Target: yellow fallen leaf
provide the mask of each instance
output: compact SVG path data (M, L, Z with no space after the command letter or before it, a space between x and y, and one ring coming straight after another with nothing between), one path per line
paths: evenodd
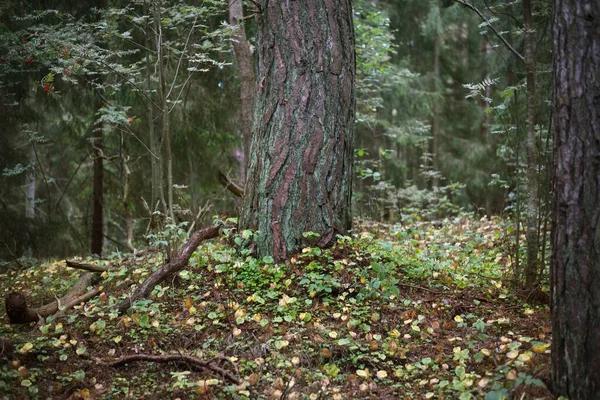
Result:
M519 355L518 359L521 361L525 362L529 361L532 357L532 352L531 354L530 350Z
M506 378L510 380L515 380L517 377L517 371L513 369L514 370L510 370L506 375Z
M536 353L541 354L545 352L551 345L550 343L541 343L537 344L534 344L532 347L532 351L534 351Z
M518 350L515 350L508 352L507 355L508 358L513 359L517 358L518 354L519 356L519 352Z
M378 378L382 379L387 377L388 375L387 371L383 370L379 370L376 375L377 375Z
M363 369L365 370L358 370L356 371L356 375L362 377L367 378L369 375L369 370L367 369Z
M24 344L22 348L18 351L21 353L26 353L33 348L33 344L28 342L29 343Z

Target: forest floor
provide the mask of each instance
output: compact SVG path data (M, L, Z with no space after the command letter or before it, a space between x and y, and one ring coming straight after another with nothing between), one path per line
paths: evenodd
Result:
M131 293L131 284L138 283L163 264L163 254L158 251L138 257L115 253L106 260L83 260L101 265L109 263L119 269L102 273L102 293L58 320L24 326L9 324L2 309L0 335L0 399L50 398L71 399L363 399L552 399L548 390L551 332L547 293L514 293L510 284L513 268L507 226L500 220L459 218L434 225L420 222L390 225L362 221L351 237L340 238L335 246L324 250L307 247L284 264L242 257L224 238L203 243L190 260L189 266L155 288L150 298L135 303L126 315L118 316L113 306ZM0 274L0 296L13 291L23 292L35 307L65 293L82 272L65 267L64 261L50 261L25 269L10 269ZM148 360L108 365L124 356L139 355L174 355L170 362L158 363ZM184 356L195 356L196 364L183 361Z

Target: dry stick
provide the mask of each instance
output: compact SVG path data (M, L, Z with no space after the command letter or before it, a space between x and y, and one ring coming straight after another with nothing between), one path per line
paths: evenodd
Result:
M53 319L57 319L63 317L67 311L77 305L87 301L94 297L100 293L100 288L94 288L94 289L62 305L63 309L58 311L53 315Z
M218 176L217 176L219 181L222 185L236 196L240 198L243 198L244 194L244 188L241 187L232 182L231 180L220 171L218 171Z
M117 271L118 269L110 265L103 266L99 265L95 265L71 260L65 260L67 266L73 268L94 272Z
M5 302L7 316L8 316L11 323L21 324L38 321L40 316L44 318L53 315L62 310L63 312L96 295L100 292L97 289L87 292L87 287L92 284L92 280L95 274L90 272L86 272L80 276L78 280L68 292L62 297L50 303L37 308L32 308L28 307L25 296L19 293L12 293L7 296Z
M176 362L184 362L198 368L210 370L226 378L236 384L242 383L241 378L222 368L214 364L189 355L177 355L173 354L167 355L158 355L136 354L131 355L127 355L110 362L106 362L96 357L91 358L97 362L112 367L116 367L130 362L143 361L159 363Z
M210 226L201 230L194 232L185 244L182 249L178 251L172 256L171 260L149 276L141 285L137 287L133 294L128 298L124 300L116 306L116 310L121 314L125 313L131 306L136 301L149 295L155 286L161 282L169 275L179 271L186 266L192 254L203 241L217 237L220 233L220 226Z
M498 39L504 44L506 48L514 54L521 62L525 63L525 58L496 30L485 16L480 12L478 8L464 0L453 0L463 6L475 12L486 24Z
M396 284L399 286L415 289L418 290L426 291L435 294L442 294L442 292L437 291L423 287L409 284L401 283Z

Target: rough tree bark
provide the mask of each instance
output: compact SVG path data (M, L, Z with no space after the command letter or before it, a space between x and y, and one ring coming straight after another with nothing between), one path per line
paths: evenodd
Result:
M263 0L258 2L261 8L258 23L258 89L244 205L240 219L241 227L260 231L255 245L258 256L270 255L280 261L301 247L302 232L312 231L321 235L318 245L325 246L335 240L335 234L346 232L351 226L351 194L355 100L354 92L355 62L353 20L350 0L327 0L285 1Z
M552 368L553 388L556 395L563 395L572 400L597 399L600 392L600 289L600 3L596 0L555 0L553 32L553 82L554 164L553 168L554 190L551 274L553 327Z
M247 40L243 19L243 9L241 0L229 0L229 16L230 24L238 26L238 30L234 38L232 45L237 63L240 83L241 117L240 129L242 138L243 146L241 176L242 182L245 178L246 172L248 168L251 135L253 123L253 111L256 88L256 84L253 59L249 43Z

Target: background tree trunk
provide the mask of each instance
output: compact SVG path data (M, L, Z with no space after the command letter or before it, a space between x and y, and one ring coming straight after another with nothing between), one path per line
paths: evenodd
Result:
M34 219L36 214L35 210L36 192L36 177L35 170L36 160L34 146L32 142L30 153L30 168L25 175L25 191L26 195L25 212L25 217L30 220Z
M600 392L600 289L600 3L596 0L555 0L553 34L553 123L555 128L554 143L554 193L552 239L553 249L551 265L553 332L552 363L553 388L556 395L563 395L573 400L597 399Z
M241 115L240 128L243 146L243 152L241 160L241 172L240 179L244 181L248 164L252 129L253 123L253 111L256 88L256 83L252 53L250 50L250 45L247 39L243 20L244 14L241 0L229 0L229 16L230 24L238 26L238 30L232 43L235 56L237 62L240 85Z
M320 234L319 246L329 245L335 238L335 234L344 232L351 227L351 193L355 104L354 86L355 68L354 37L351 5L349 0L336 0L276 1L262 0L262 11L258 24L259 83L244 205L240 221L242 227L260 231L256 244L258 256L272 255L276 260L281 260L300 248L303 232L311 231Z
M176 223L174 213L173 175L173 166L171 142L170 121L167 85L167 65L168 61L165 53L164 34L161 23L161 13L162 1L158 1L154 3L154 11L155 29L158 63L159 81L160 95L159 104L161 108L162 118L161 131L162 129L162 156L166 173L167 197L167 205L165 213L170 219L172 224Z
M93 192L92 196L93 200L92 223L91 234L91 253L100 256L102 252L103 244L103 196L104 174L103 162L102 141L103 127L97 127L94 131L93 144Z
M527 80L527 114L526 123L527 129L526 148L527 170L527 191L528 195L527 208L527 226L526 230L527 252L527 262L525 270L525 284L528 289L533 289L537 282L539 243L538 221L539 205L538 166L539 164L535 133L536 72L535 43L531 4L530 0L522 0L525 48L524 58Z
M432 182L433 187L438 187L440 182L439 176L438 174L440 170L439 161L439 147L440 125L440 112L438 103L440 99L438 99L440 88L440 34L436 32L434 39L434 55L433 53L434 61L433 72L434 90L435 96L433 100L432 111L433 116L432 131L433 140L432 151L432 168L435 175Z

